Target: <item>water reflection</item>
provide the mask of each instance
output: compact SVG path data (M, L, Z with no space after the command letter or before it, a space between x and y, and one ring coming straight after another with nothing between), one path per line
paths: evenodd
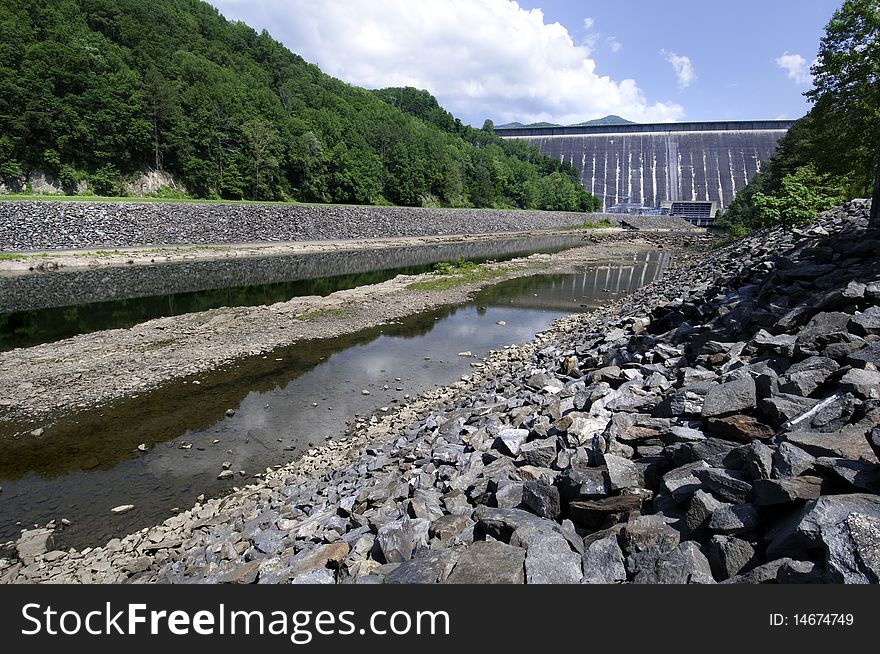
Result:
M430 270L433 263L463 259L479 262L491 259L504 260L537 252L550 253L579 245L581 238L573 235L517 238L340 252L309 253L286 256L166 263L122 267L20 274L0 274L0 350L29 346L104 329L125 328L154 318L206 310L222 306L250 306L275 303L306 295L328 295L334 291L382 282L399 274L416 274Z

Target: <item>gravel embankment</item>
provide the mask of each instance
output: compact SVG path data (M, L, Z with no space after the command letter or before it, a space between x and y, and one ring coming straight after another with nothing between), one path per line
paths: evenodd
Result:
M321 205L255 205L137 202L0 201L0 251L15 251L154 246L181 244L208 244L355 239L454 234L479 234L552 229L580 224L597 217L581 213L531 211L447 209ZM685 220L657 217L656 229L693 230Z
M84 553L52 552L50 530L26 532L0 574L6 582L73 581L291 583L734 583L798 582L877 583L880 576L880 287L879 234L868 230L865 202L855 202L794 233L766 230L717 250L638 292L603 316L580 315L561 320L533 343L497 352L474 377L389 416L364 423L349 442L332 443L228 497L208 501L159 525Z

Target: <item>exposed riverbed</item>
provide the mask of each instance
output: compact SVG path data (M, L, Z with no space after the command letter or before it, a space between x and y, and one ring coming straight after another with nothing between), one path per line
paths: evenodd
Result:
M660 277L672 258L668 253L650 251L569 274L525 276L487 287L466 304L408 317L393 325L367 329L334 339L312 340L239 361L236 365L161 386L152 392L97 410L77 413L60 419L40 435L5 440L0 455L3 502L0 511L0 540L15 538L22 526L67 518L73 524L56 536L61 545L83 548L161 521L177 508L190 506L201 493L214 496L248 481L266 467L292 460L303 451L344 434L355 417L385 411L439 385L448 384L479 369L491 349L529 340L560 316L595 306L607 295L631 290ZM137 509L123 515L111 516L111 507L132 503ZM234 473L231 479L217 480L225 465Z

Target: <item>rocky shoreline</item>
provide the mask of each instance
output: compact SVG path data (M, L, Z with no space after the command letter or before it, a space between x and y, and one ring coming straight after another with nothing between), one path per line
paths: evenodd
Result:
M85 552L53 551L51 528L31 530L5 549L0 582L252 583L877 583L880 572L880 293L879 233L867 229L867 202L856 201L797 231L765 230L713 251L601 313L564 318L530 344L495 352L472 379L435 392L389 415L361 423L350 439L327 444L226 497L209 500L156 526Z

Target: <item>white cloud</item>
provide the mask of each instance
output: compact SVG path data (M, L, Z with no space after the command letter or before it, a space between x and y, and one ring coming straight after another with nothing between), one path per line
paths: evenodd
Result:
M777 66L786 71L788 77L794 81L797 85L810 85L812 81L807 60L799 54L790 54L786 52L775 60Z
M611 36L606 38L606 42L613 53L619 52L623 47L620 41L615 37Z
M594 19L590 17L588 17L583 19L583 25L586 30L590 30L593 27L594 23Z
M696 78L692 63L688 57L679 55L673 52L668 52L664 49L659 51L671 65L676 75L678 87L680 91L688 87Z
M309 0L211 0L228 18L242 20L258 30L265 28L275 38L334 77L369 88L408 85L426 89L436 95L444 107L476 126L489 116L497 123L547 121L571 124L614 113L639 122L679 120L684 115L683 107L674 102L648 101L634 79L614 80L597 72L597 62L590 56L591 44L575 44L569 31L558 23L546 23L541 9L525 10L512 0L448 0L444 2L411 2L407 0L336 0L328 3Z

